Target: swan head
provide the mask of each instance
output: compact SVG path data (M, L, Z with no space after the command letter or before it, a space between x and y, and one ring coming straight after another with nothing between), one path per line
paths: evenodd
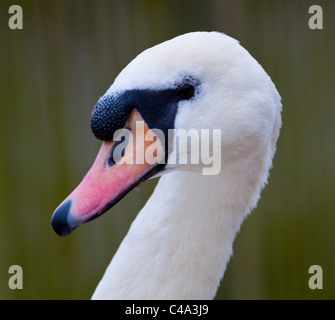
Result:
M191 143L200 139L200 146L212 146L212 153L218 152L220 168L228 168L239 164L262 148L268 148L273 155L279 131L281 106L280 97L272 81L257 61L234 39L224 34L216 32L195 32L176 37L146 50L140 54L124 68L107 91L99 100L92 113L91 126L93 134L104 142L92 167L82 182L56 210L52 218L52 224L57 234L66 235L80 225L101 215L133 188L146 179L175 170L201 171L206 164L202 161L200 149L197 156L199 161L188 161L193 158ZM182 130L187 133L187 143L183 145L177 144L175 137ZM148 138L139 146L135 141L141 134ZM207 130L205 145L201 144L203 130ZM118 148L120 156L116 161L111 157ZM179 158L187 159L186 163L177 162ZM131 158L135 161L129 164L126 160ZM125 133L125 129L131 134L127 137Z

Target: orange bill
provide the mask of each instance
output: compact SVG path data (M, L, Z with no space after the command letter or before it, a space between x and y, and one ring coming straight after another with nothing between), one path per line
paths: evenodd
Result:
M138 111L134 109L125 125L129 134L127 138L124 136L123 140L105 141L102 145L94 163L82 181L78 186L60 205L53 214L51 222L54 229L59 235L64 236L68 234L81 224L92 220L98 217L104 213L130 191L143 181L151 177L163 168L162 161L164 158L164 142L161 137L148 127Z

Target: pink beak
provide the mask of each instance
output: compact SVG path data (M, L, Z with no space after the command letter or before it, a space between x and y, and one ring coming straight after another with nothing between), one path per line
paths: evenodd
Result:
M116 163L110 161L114 149L117 145L117 141L108 141L103 143L93 165L77 188L63 201L53 214L51 222L53 227L57 234L64 236L68 234L83 223L93 220L101 215L116 203L131 190L142 182L155 174L163 168L163 164L159 164L154 160L164 158L164 144L154 132L147 127L138 111L134 109L129 118L125 127L129 127L132 134L132 138L125 147L122 159ZM152 145L155 139L156 150L154 159L146 153L147 148ZM143 143L138 143L139 136L141 136ZM138 124L141 120L142 126L138 130ZM144 161L135 161L139 159ZM145 135L146 139L142 139Z

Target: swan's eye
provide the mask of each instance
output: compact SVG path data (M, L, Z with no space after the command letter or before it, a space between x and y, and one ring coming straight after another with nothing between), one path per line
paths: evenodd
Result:
M194 96L195 90L193 86L188 84L183 84L179 86L177 90L177 94L181 99L185 99L186 100L192 98Z

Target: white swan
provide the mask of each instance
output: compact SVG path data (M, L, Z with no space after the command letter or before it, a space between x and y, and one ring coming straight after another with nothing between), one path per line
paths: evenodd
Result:
M217 32L195 32L180 36L149 49L140 54L122 71L94 109L91 125L95 135L104 142L93 166L78 188L57 208L52 218L52 225L58 234L65 235L81 224L99 216L136 185L159 171L162 176L153 194L132 224L93 295L92 299L210 299L214 297L232 252L232 244L244 218L256 204L260 196L260 192L266 183L281 125L281 99L272 81L260 65L236 40ZM108 159L116 142L109 141L115 130L125 126L133 130L134 120L143 118L149 128L160 128L165 133L172 128L221 129L221 169L218 175L202 175L203 165L136 165L129 166L110 163ZM170 147L165 154L167 159L174 153L190 152L188 149L177 150Z

